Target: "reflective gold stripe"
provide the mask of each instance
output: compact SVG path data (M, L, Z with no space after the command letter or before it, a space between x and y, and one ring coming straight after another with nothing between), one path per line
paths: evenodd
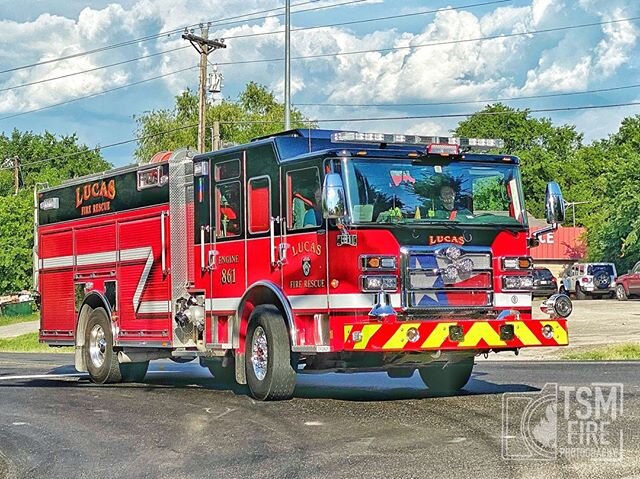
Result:
M368 324L363 327L362 332L362 340L354 344L354 349L365 349L369 342L371 338L381 327L381 325L373 324Z
M567 331L563 328L559 322L555 321L545 321L543 325L549 324L553 327L554 331L554 338L556 342L560 345L568 345L568 335Z
M424 348L431 348L440 347L445 340L449 337L449 326L458 324L454 322L448 322L446 323L440 323L430 334L426 340L421 347Z
M347 341L351 332L353 328L353 325L346 325L344 328L344 342L348 342Z
M407 333L408 329L412 327L418 329L421 323L406 323L399 327L392 337L385 343L382 349L402 349L406 345L407 341Z
M505 342L501 340L499 334L493 329L489 323L485 322L475 322L465 334L464 340L458 344L461 346L475 346L482 340L484 340L488 346L506 346Z
M506 323L514 326L514 335L521 341L523 345L528 346L532 346L539 345L542 343L529 328L525 323L518 321L511 322Z

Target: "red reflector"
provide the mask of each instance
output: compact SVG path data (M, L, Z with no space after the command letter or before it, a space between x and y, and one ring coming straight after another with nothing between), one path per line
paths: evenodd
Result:
M454 144L448 144L434 143L427 146L427 153L431 154L450 155L455 155L459 154L459 146Z

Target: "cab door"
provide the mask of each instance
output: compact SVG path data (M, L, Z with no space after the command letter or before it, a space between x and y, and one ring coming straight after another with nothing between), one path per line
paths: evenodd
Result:
M282 203L285 207L286 235L282 238L286 246L286 262L282 265L283 277L283 288L297 316L328 311L327 246L327 225L322 216L321 205L322 178L320 161L313 161L283 166L282 179L284 183ZM299 345L312 344L313 339L298 336Z
M235 314L240 300L246 288L246 276L247 264L245 251L246 237L245 210L245 193L246 177L245 173L246 151L242 151L212 159L211 168L212 195L211 200L211 231L212 251L210 257L210 265L212 328L216 334L212 335L213 343L227 343L231 340L227 333L229 329L221 324L227 325L229 316Z

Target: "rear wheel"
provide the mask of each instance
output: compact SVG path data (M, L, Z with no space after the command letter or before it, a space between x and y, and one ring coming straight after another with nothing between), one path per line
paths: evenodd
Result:
M586 299L586 294L579 285L576 285L576 299L578 300L582 300Z
M296 380L296 374L291 362L291 350L289 336L284 319L278 309L272 306L259 306L252 312L247 333L245 347L245 361L247 385L253 397L260 400L278 400L289 399L293 396Z
M426 386L432 391L440 393L452 393L458 391L464 387L470 378L474 364L474 358L467 358L462 361L454 363L434 363L419 369L419 373Z
M628 295L623 285L621 284L620 284L616 286L615 295L616 293L616 298L620 301L627 301L628 299Z
M91 381L100 384L122 382L122 377L116 353L113 349L113 337L110 320L104 308L96 308L91 313L88 320L85 332L85 341L83 353L86 366Z

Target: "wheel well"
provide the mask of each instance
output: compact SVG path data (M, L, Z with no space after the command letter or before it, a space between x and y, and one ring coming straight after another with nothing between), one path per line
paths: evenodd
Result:
M106 312L110 319L111 315L111 310L108 302L99 292L90 292L85 298L80 308L76 325L75 338L75 366L78 371L87 371L84 360L83 352L85 339L86 326L93 310L102 307ZM115 339L115 331L113 336Z
M234 346L237 345L240 351L244 351L244 340L247 331L249 318L254 308L261 305L272 305L276 307L284 319L288 330L292 348L296 343L296 332L294 319L290 304L280 289L274 284L265 282L261 282L254 285L247 291L241 300L238 310L238 326L234 332ZM237 343L235 339L238 339Z

